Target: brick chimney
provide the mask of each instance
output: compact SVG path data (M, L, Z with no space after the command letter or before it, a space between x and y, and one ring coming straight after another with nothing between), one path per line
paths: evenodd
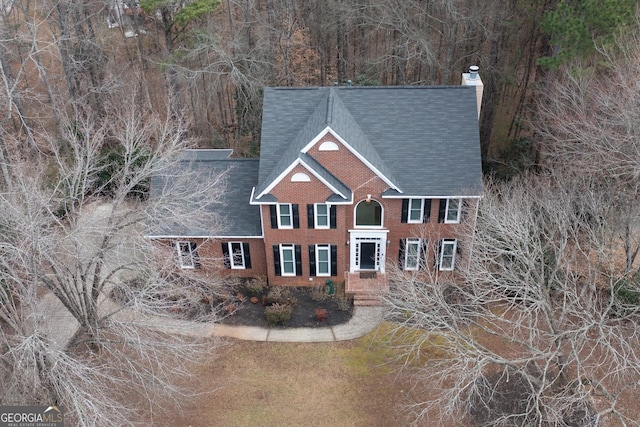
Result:
M462 85L469 86L475 86L476 91L478 118L480 117L481 109L481 105L483 93L483 84L481 79L478 73L479 67L475 65L469 66L469 73L462 73Z

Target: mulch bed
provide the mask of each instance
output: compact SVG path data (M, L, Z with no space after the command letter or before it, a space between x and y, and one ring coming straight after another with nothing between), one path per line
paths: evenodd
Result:
M290 320L285 328L309 327L323 327L336 325L345 323L349 321L353 312L353 307L350 303L347 310L340 309L337 301L339 297L335 296L326 296L323 301L315 301L312 297L311 288L299 287L292 287L287 289L295 300ZM228 325L237 325L267 327L271 327L267 322L265 315L265 306L261 303L264 295L260 295L256 304L250 302L250 297L245 297L243 302L237 304L237 308L233 313L222 318L221 323ZM327 310L325 320L318 320L316 314L316 309L323 309Z

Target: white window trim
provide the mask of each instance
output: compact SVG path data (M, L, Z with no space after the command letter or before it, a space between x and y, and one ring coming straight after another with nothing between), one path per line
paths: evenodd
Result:
M180 267L183 269L196 269L196 264L194 256L195 251L197 246L195 242L185 241L176 241L176 246ZM185 244L188 249L188 253L182 251L181 246ZM190 261L190 264L186 264L183 262L187 256Z
M421 223L423 222L424 208L424 199L415 199L411 198L410 200L409 198L409 203L407 215L407 222L410 223ZM416 220L412 220L411 215L412 210L416 210L411 208L414 202L420 202L420 209L419 207L420 213L419 218Z
M462 204L462 199L460 198L456 198L452 199L447 199L444 221L446 223L459 223L460 221L461 210ZM455 220L450 220L449 218L450 202L452 200L456 200L458 203Z
M277 218L278 228L281 229L293 229L293 213L292 204L278 204L276 205L277 213ZM282 225L281 220L282 216L281 211L281 206L283 206L285 205L289 206L289 215L288 213L289 221L289 225Z
M316 272L316 276L321 277L331 277L331 249L330 245L324 244L316 244L315 246L316 266L315 264ZM327 254L327 273L320 273L320 261L319 252L322 250L326 250Z
M279 250L280 248L280 264L281 276L296 276L296 268L295 245L285 245L281 244ZM285 272L284 264L285 264L284 256L284 252L291 250L291 255L293 266L291 273Z
M455 262L457 246L457 239L444 239L441 246L440 250L439 271L450 271L454 270L455 266ZM451 267L443 267L444 256L445 250L444 251L445 245L452 245L451 260Z
M229 264L232 269L246 269L245 265L245 261L244 246L242 242L228 242ZM234 258L233 244L238 244L240 247L241 265L235 265Z
M314 204L314 228L319 229L329 229L330 227L330 214L331 206L328 204ZM318 216L319 218L318 210L318 206L326 206L326 214L327 224L325 225L319 225L318 222Z
M404 270L411 271L415 271L419 270L420 265L421 253L421 247L422 239L418 238L409 238L405 240L404 257ZM409 256L410 251L409 250L409 245L417 245L416 256L416 261L415 266L410 267L408 266Z
M383 204L374 199L370 200L379 204L381 209L381 225L357 225L357 212L358 206L362 203L366 203L366 200L362 200L356 204L354 208L353 213L354 228L359 229L384 229L384 208Z

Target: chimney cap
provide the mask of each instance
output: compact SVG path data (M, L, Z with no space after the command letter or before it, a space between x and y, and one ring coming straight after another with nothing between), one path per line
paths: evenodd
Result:
M479 67L476 65L471 65L469 68L469 72L470 76L468 76L472 79L476 79L478 76Z

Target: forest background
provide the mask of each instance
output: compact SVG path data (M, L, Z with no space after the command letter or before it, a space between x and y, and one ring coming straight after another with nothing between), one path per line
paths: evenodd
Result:
M121 1L53 1L3 0L0 53L4 113L0 119L0 143L6 157L20 147L39 150L36 134L62 135L63 111L83 105L84 113L100 124L113 94L128 94L143 117L149 111L178 116L188 124L189 135L202 148L233 148L238 156L259 155L262 91L264 86L291 86L362 85L456 85L469 65L478 64L485 87L480 128L485 170L508 177L536 163L537 154L530 129L533 99L557 66L579 58L597 63L597 47L607 44L634 22L634 1L479 0L321 0L198 0L180 3L174 0L144 0L139 3Z

